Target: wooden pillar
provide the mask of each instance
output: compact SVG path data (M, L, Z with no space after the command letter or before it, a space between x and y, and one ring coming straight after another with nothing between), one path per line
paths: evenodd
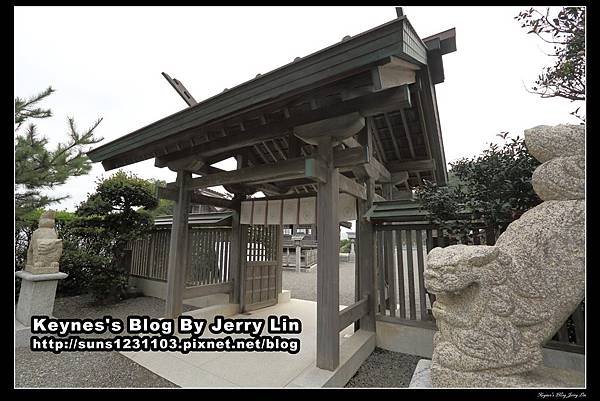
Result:
M328 370L335 370L339 364L339 237L338 204L339 189L338 180L338 170L333 167L333 152L331 138L327 137L320 140L318 148L318 154L325 162L327 166L326 177L327 182L318 184L317 205L317 225L319 234L317 262L317 367Z
M301 266L301 246L299 245L300 241L295 241L296 243L295 252L296 252L295 256L296 262L296 271L299 272L300 272Z
M232 297L230 298L230 302L236 304L241 304L240 300L243 295L242 292L243 287L242 282L244 278L242 270L243 263L241 259L246 257L246 249L243 248L242 243L245 247L245 242L242 238L242 227L240 223L241 203L242 200L246 199L246 194L235 193L232 200L234 204L232 211L232 226L230 250L230 270L232 273L232 279L234 284ZM241 154L236 156L237 169L243 168L244 164L244 158Z
M355 326L355 329L361 329L376 332L376 327L375 312L376 304L375 245L375 235L373 226L370 221L363 217L372 206L375 194L375 179L367 175L364 180L366 188L367 200L362 200L358 199L359 206L358 211L356 237L358 252L356 260L358 272L356 279L358 282L358 298L361 299L367 296L368 302L368 307L367 314L361 318ZM365 128L358 136L359 143L366 148L370 157L373 157L372 119L367 119Z
M277 267L276 280L276 290L277 294L282 294L282 283L283 249L283 225L280 224L278 227L278 238L277 242L278 246L277 257L279 263ZM283 216L281 220L283 220Z
M374 257L375 253L375 240L373 226L371 222L362 217L372 207L375 191L375 183L373 178L369 177L365 181L367 193L367 200L359 200L359 215L357 221L357 231L358 253L356 260L358 268L358 279L359 287L358 294L360 299L368 296L368 313L360 319L359 326L361 329L376 332L375 309L375 261Z
M240 304L242 274L241 269L242 264L241 261L242 255L240 213L242 196L236 194L233 199L235 203L232 212L232 219L230 251L230 263L231 279L233 282L233 291L231 299L230 297L230 302L236 304Z
M187 264L189 261L188 255L189 251L188 244L188 217L190 204L191 192L187 188L192 177L190 172L182 171L177 171L177 183L178 189L177 200L175 201L169 251L168 265L166 309L165 318L176 318L182 313L183 293L185 285L186 272Z

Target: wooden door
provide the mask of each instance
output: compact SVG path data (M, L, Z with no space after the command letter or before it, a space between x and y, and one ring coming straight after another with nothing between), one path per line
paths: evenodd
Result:
M246 251L242 258L241 305L242 312L255 310L276 304L280 290L281 260L281 225L243 225L242 230L242 241L243 247Z

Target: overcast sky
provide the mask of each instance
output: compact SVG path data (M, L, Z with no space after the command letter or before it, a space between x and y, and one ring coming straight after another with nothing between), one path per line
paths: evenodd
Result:
M161 75L163 71L182 81L195 98L200 101L287 63L338 42L346 35L354 35L394 19L395 7L15 7L15 96L28 97L51 85L57 91L42 105L52 109L54 117L38 122L39 132L47 136L51 143L64 140L67 132L66 116L74 116L81 129L87 127L98 117L104 118L96 133L104 138L103 144L182 109L188 107ZM457 51L444 56L445 82L436 86L446 159L450 162L462 157L476 155L490 143L499 141L495 135L502 131L522 135L524 129L542 124L579 123L570 113L578 106L564 99L543 99L525 90L552 59L545 55L551 50L539 39L525 32L514 18L524 7L409 7L403 9L421 38L456 27ZM110 175L97 163L88 176L72 178L55 192L72 196L54 208L72 210L94 190L97 177ZM153 167L153 159L124 168L144 178L158 178L173 182L176 173Z

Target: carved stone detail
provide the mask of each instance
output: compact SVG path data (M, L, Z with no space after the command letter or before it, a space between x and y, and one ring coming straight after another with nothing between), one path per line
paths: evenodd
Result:
M53 211L45 211L40 218L38 227L33 233L28 248L26 266L24 270L33 274L40 274L55 273L59 271L59 262L62 252L62 240L58 238L57 232L54 227L55 223Z
M432 309L439 329L434 338L434 349L431 367L431 379L434 387L477 387L544 386L551 382L544 381L542 371L542 347L558 330L583 299L585 286L584 223L585 150L584 126L561 126L552 127L540 126L525 131L525 140L531 154L543 163L535 171L532 177L533 188L544 202L523 214L521 218L511 223L493 246L476 246L456 245L443 248L435 248L428 254L425 275L425 285L429 292L437 295Z

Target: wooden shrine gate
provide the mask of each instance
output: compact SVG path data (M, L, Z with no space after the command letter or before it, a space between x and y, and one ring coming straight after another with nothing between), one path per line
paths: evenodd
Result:
M241 271L240 306L242 313L274 305L277 303L278 295L281 291L282 275L282 230L280 225L242 225L242 252L245 248L245 254L242 254L241 263Z

